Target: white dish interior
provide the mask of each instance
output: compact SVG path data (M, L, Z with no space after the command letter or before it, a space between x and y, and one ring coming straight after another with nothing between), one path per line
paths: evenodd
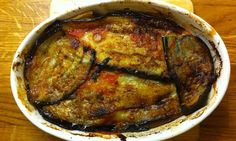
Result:
M92 141L105 140L120 140L116 134L110 134L88 133L80 131L73 131L64 129L45 121L34 107L28 102L24 84L23 70L24 66L24 55L29 49L34 41L45 28L57 19L66 19L87 11L93 10L98 11L101 13L105 13L117 10L123 10L124 8L128 8L132 10L146 12L151 12L153 13L160 12L170 17L177 23L201 38L210 48L213 57L215 53L215 49L218 51L221 58L221 64L219 58L213 58L216 60L215 65L216 69L218 69L222 66L219 76L210 93L207 105L189 116L183 116L174 121L152 129L147 131L122 133L129 140L146 140L150 141L155 140L164 140L178 135L185 132L198 124L213 112L216 107L218 106L224 95L228 85L230 74L230 63L228 54L225 46L221 38L210 25L196 15L176 6L164 3L158 3L154 0L146 1L139 0L133 1L118 1L106 0L101 3L96 2L85 5L74 10L68 11L63 14L49 18L40 24L29 33L18 48L14 58L11 70L11 84L13 95L18 106L23 113L32 123L45 132L66 140L88 140Z

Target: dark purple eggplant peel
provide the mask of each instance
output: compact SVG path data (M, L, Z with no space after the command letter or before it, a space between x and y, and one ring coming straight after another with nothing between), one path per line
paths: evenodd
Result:
M32 48L26 56L25 68L24 73L28 99L38 110L44 119L50 122L66 129L87 131L91 132L98 131L121 132L126 132L130 131L134 132L147 130L174 120L183 115L188 115L205 106L212 86L216 79L213 59L208 48L202 40L186 31L181 27L163 15L155 15L127 10L107 14L78 20L72 19L61 21L57 21L47 28L45 30L35 42Z
M199 109L199 107L203 107L206 103L212 85L216 78L213 62L210 52L206 45L198 38L193 36L186 35L177 37L175 36L163 37L164 46L166 53L166 58L170 73L176 83L181 104L182 108L182 112L185 114L189 114Z

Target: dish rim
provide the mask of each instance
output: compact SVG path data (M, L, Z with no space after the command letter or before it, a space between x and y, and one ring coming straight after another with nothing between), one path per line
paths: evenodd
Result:
M18 83L16 79L17 75L13 68L16 61L17 63L17 56L25 49L29 42L36 38L38 31L43 29L58 18L65 17L70 13L71 14L75 12L79 12L81 9L85 9L87 7L95 7L100 5L105 4L120 2L125 2L122 0L115 1L109 0L104 1L106 2L98 2L91 4L75 9L70 10L60 14L56 16L50 17L41 23L37 26L27 35L18 48L14 57L12 64L10 78L11 83L11 87L15 101L20 109L27 118L29 120L36 126L42 130L50 134L58 137L63 139L70 140L78 139L77 137L81 139L96 140L105 138L101 137L92 137L80 136L69 133L64 132L65 129L59 130L53 128L41 123L37 120L33 118L32 113L29 112L21 101L18 96L17 87L18 87ZM145 139L150 140L161 140L168 139L183 133L192 128L198 124L211 114L216 108L219 104L225 94L228 86L230 75L230 62L227 50L222 39L217 32L213 37L213 41L218 41L219 43L217 50L220 54L222 61L222 68L221 73L216 82L220 81L222 85L218 89L214 103L208 108L198 117L196 119L192 119L189 124L185 122L181 129L162 133L162 132L149 135L145 135L137 138L127 137L128 140L141 140ZM161 7L175 12L179 12L181 14L186 14L191 15L190 19L200 21L198 22L203 23L208 27L213 29L209 24L199 17L194 14L189 12L186 10L171 4L155 2L155 0L144 1L140 0L130 1L128 2L138 2L147 4L152 4L152 5ZM117 138L113 138L110 140L117 140ZM60 134L61 131L64 134ZM179 126L181 125L176 125ZM73 137L72 136L77 136Z

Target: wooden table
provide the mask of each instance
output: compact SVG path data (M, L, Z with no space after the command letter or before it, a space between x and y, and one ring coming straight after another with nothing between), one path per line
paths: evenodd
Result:
M29 31L33 29L38 24L49 16L49 12L50 0L0 0L0 141L15 140L23 141L32 140L38 141L45 140L43 141L52 140L61 140L40 130L29 122L20 111L15 102L12 95L9 78L11 62L12 62L13 56L18 46ZM213 26L216 29L223 39L227 47L231 61L231 77L228 90L223 100L218 108L206 120L196 127L186 133L170 140L221 140L236 140L236 74L235 76L236 70L236 0L193 0L195 11L196 14L200 16Z

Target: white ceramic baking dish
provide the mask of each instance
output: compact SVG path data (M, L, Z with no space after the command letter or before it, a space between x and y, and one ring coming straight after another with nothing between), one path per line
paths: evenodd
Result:
M160 12L168 16L183 27L190 31L201 38L206 43L210 49L213 57L215 56L216 50L219 52L220 58L215 57L215 68L218 72L219 76L216 82L213 86L210 93L207 105L189 116L183 116L174 121L147 131L122 133L127 138L125 139L131 141L146 140L150 141L155 140L162 140L171 138L185 132L202 121L214 111L221 101L227 89L230 75L230 63L228 54L225 46L221 38L213 28L205 21L196 15L176 6L164 3L156 2L153 0L148 1L148 0L143 1L139 0L133 1L134 0L124 1L104 0L101 3L97 2L87 4L81 7L47 19L32 30L23 41L17 50L12 64L11 73L11 84L13 95L18 106L23 113L35 126L48 133L66 140L88 140L92 141L107 140L119 140L124 138L116 136L118 134L94 133L90 133L79 131L73 131L64 129L45 121L34 107L28 102L24 82L23 72L24 64L24 56L28 51L34 41L45 28L57 19L67 19L84 12L93 10L98 11L101 13L105 13L126 8L137 11L157 13Z

